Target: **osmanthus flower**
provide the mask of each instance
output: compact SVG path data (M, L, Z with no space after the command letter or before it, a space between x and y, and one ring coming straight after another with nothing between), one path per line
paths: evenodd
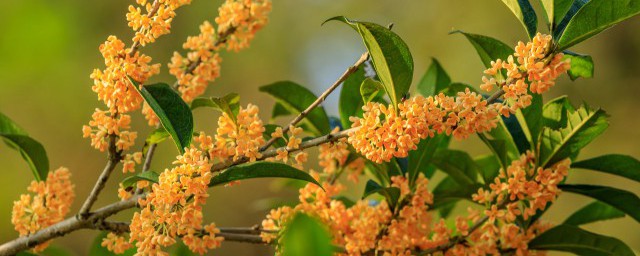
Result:
M130 129L131 117L126 114L113 114L113 112L96 109L92 115L92 119L89 123L89 125L84 125L82 129L84 138L91 138L91 145L95 148L104 151L108 148L111 134L116 137L115 145L118 150L127 150L133 145L135 140L138 137L136 132L127 131Z
M101 246L105 247L110 251L116 254L121 254L123 253L127 250L133 247L133 246L123 235L119 235L111 232L107 234L107 236L101 241Z
M136 152L132 154L126 154L122 160L121 161L123 164L123 173L127 173L129 172L134 173L135 171L135 165L141 163L143 155L142 152Z
M141 0L137 0L138 8L130 4L126 17L128 22L128 26L132 28L135 32L133 40L143 46L154 41L159 37L170 32L171 23L176 14L175 10L181 6L191 3L191 0L159 0L153 1ZM141 7L145 9L147 13L143 13Z
M272 4L270 0L226 0L219 8L219 16L214 20L218 25L218 30L224 33L230 33L226 44L226 48L234 51L238 51L247 47L257 31L264 27L268 21L268 15L271 10Z
M118 113L126 113L140 108L142 98L129 81L128 76L141 84L145 82L150 76L159 73L159 64L149 64L152 58L136 51L133 55L129 54L130 48L125 48L125 44L115 36L109 36L106 42L102 44L99 48L105 60L105 64L106 68L103 70L95 69L90 77L95 81L92 90L98 94L98 99L103 101L108 107L111 112Z
M207 190L212 174L210 170L212 164L206 154L192 146L174 161L175 167L160 174L158 183L152 185L151 190L147 196L139 202L142 210L134 214L130 227L130 242L136 245L138 254L145 255L166 255L161 248L171 246L179 237L193 251L201 254L210 249L217 248L223 239L214 235L220 231L213 225L203 226L203 218L202 207L209 196Z
M20 232L20 236L25 236L64 220L65 215L69 212L72 203L75 197L74 186L70 180L71 174L68 169L62 167L52 172L49 172L46 181L32 181L27 190L33 194L23 194L18 201L14 202L12 213L12 222L16 231ZM35 252L42 251L49 245L50 241L48 241L32 248Z
M263 132L265 131L262 121L259 116L259 108L249 103L246 108L240 107L235 120L226 113L222 113L218 120L218 126L212 147L209 151L211 158L215 160L225 161L231 157L234 161L242 157L247 157L250 161L254 161L262 156L259 150L260 146L264 144Z

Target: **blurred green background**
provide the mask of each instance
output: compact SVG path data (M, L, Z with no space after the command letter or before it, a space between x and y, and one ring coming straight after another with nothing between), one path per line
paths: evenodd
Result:
M280 80L292 80L304 85L319 94L357 59L364 49L357 35L346 26L336 23L319 26L325 19L338 15L385 24L394 23L394 31L403 37L411 49L416 66L414 81L418 80L431 61L431 57L438 58L454 80L476 85L480 83L483 67L472 46L461 35L447 35L453 28L493 36L511 44L526 37L520 25L507 8L498 0L367 1L275 0L269 25L258 34L250 48L239 53L223 53L222 77L209 86L206 96L220 96L230 92L240 92L242 104L253 103L261 107L263 119L267 121L273 101L257 91L257 87ZM88 78L92 70L105 66L97 48L109 35L114 34L126 41L133 36L125 21L126 7L134 1L114 0L104 1L66 0L2 0L0 8L0 110L22 126L47 149L52 168L65 165L72 171L78 197L74 203L73 211L77 210L94 183L105 162L105 155L91 148L88 140L82 138L81 127L88 122L95 107L104 107L91 90L92 81ZM571 82L565 77L545 96L546 100L567 93L576 105L584 101L591 105L603 107L610 115L610 128L584 151L581 158L610 153L628 154L640 159L640 120L637 107L640 88L640 18L636 17L581 44L574 51L592 55L596 65L596 78ZM251 226L260 222L274 198L281 201L296 200L296 189L282 189L271 180L254 180L229 188L211 189L211 197L205 210L207 221L214 221L220 226ZM166 65L175 49L179 49L187 36L198 34L198 25L205 20L214 20L220 1L194 0L192 4L179 10L173 24L173 32L141 50L154 58L155 63L163 63L162 74L152 78L151 82L175 80L167 74ZM0 243L18 236L10 222L12 204L26 188L33 176L18 154L0 144L0 160L3 177L0 181ZM627 218L587 225L589 230L621 238L635 250L640 252L640 224ZM575 169L570 176L570 182L608 184L640 193L637 183L613 176ZM564 193L545 218L560 223L574 210L592 200ZM83 230L55 240L54 245L68 248L78 255L86 255L96 231ZM269 254L266 246L226 243L212 255L246 255ZM178 152L173 146L166 143L161 146L153 164L153 170L164 170ZM200 110L196 116L196 129L214 133L217 116L211 111ZM99 199L97 207L117 200L115 188L124 175L116 171ZM475 138L462 142L455 142L454 147L468 150L474 154L487 153L487 149ZM139 114L134 114L134 127L142 138L150 131ZM337 115L337 95L332 95L324 105L330 115ZM113 218L124 220L132 213L128 212ZM353 196L362 191L359 186Z

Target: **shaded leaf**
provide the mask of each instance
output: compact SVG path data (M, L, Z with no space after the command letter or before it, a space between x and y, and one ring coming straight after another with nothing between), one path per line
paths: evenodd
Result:
M575 226L577 226L594 222L599 221L607 220L617 218L621 218L625 216L624 212L620 211L613 207L599 201L595 201L592 203L587 205L579 210L575 212L564 221L564 224Z
M431 168L430 167L432 158L436 150L440 148L444 148L448 147L450 137L443 134L438 134L433 137L424 139L420 141L418 145L416 150L409 151L408 162L409 183L412 187L420 173L425 173L425 177L430 177L429 173L424 172Z
M19 152L21 156L28 164L36 180L39 181L46 180L49 169L49 160L45 149L38 141L28 136L26 132L8 117L0 112L0 136L8 146Z
M276 101L279 104L290 113L300 113L312 104L317 98L313 93L306 88L300 85L290 81L282 81L260 87L259 90L272 96ZM306 124L309 132L314 135L319 136L330 132L329 119L323 107L319 106L308 113L308 115L302 120L302 124Z
M421 79L417 86L417 92L426 97L435 95L442 90L451 84L451 80L449 76L443 68L437 59L432 58L432 62L430 66Z
M366 78L362 83L360 87L360 93L362 97L363 103L366 104L373 100L383 88L382 84L381 83L370 78Z
M558 225L541 234L529 242L529 249L538 250L548 250L570 252L579 255L589 255L596 256L605 255L628 256L634 256L633 251L625 244L621 241L615 238L601 235L594 233L569 225Z
M368 180L365 187L365 190L362 197L363 199L373 194L377 193L385 197L391 209L393 209L398 202L400 196L400 192L399 188L395 187L383 187L379 184L372 180Z
M260 161L230 167L216 176L212 178L209 184L209 187L226 184L233 181L257 178L286 178L306 181L321 186L316 180L307 173L286 164L270 162Z
M598 171L616 175L640 182L640 161L628 155L610 154L572 163L571 167Z
M478 191L479 187L483 187L479 184L460 185L450 176L442 180L436 187L433 191L434 197L434 203L432 207L434 209L439 209L442 207L447 207L449 204L457 202L462 199L467 200L471 200L471 196Z
M340 118L342 125L345 129L351 128L352 123L348 118L352 116L361 117L362 115L362 109L361 109L364 104L362 98L360 94L360 86L366 77L363 65L362 65L344 81L341 89L338 109L339 107Z
M470 156L465 152L457 150L441 149L436 151L432 158L432 162L436 167L449 175L457 183L464 186L474 184L477 179L478 171L478 167Z
M531 105L518 111L515 116L519 123L531 147L528 149L534 150L538 140L541 131L543 126L543 121L541 117L543 116L543 104L542 95L533 93L535 94L530 94L532 97L532 101Z
M482 177L486 184L492 183L499 173L501 166L500 162L497 156L493 154L490 154L482 156L476 157L473 159L478 166Z
M298 256L302 255L309 256L332 256L334 252L334 249L331 243L331 235L325 226L317 220L302 213L299 213L294 216L292 220L287 223L282 239L282 245L283 247L282 256Z
M494 38L482 35L468 33L458 30L450 32L450 34L460 33L464 35L470 42L473 45L481 59L483 64L488 68L491 67L491 61L494 61L498 59L506 60L508 56L513 54L514 52L512 47Z
M576 111L569 101L567 96L561 96L550 101L543 106L542 121L543 127L547 127L551 129L559 129L567 126L568 114L569 113Z
M623 190L604 186L590 185L578 185L560 184L558 187L564 191L584 195L596 199L609 205L625 213L637 221L640 221L640 198L633 193Z
M156 173L152 171L146 171L127 177L121 181L121 185L122 183L123 188L134 187L138 181L145 180L149 181L152 183L158 183L159 181L159 174Z
M171 135L179 151L184 154L184 148L190 145L193 133L193 117L190 108L182 99L179 94L168 85L163 83L141 86L132 79L128 78L154 112L167 132Z

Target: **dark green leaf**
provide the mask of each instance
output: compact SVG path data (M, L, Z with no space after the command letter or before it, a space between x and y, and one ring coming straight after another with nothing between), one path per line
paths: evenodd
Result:
M434 196L434 203L432 208L437 209L441 207L447 207L448 204L457 202L462 199L467 200L471 200L471 196L478 191L479 187L483 187L479 184L460 185L450 176L442 180L436 187L433 192Z
M199 98L194 99L190 106L192 110L203 107L209 107L219 111L227 114L231 118L235 121L240 107L239 102L240 98L237 93L232 93L223 97L215 98L217 97Z
M550 26L552 30L561 22L562 18L566 15L570 8L574 0L540 0L546 12L545 15Z
M331 243L331 237L329 232L323 224L317 220L302 213L297 213L287 225L282 239L282 245L283 247L282 256L298 256L302 255L309 256L332 256L334 252L334 249Z
M557 130L567 126L568 114L569 113L576 111L569 101L567 96L561 96L551 101L544 105L543 109L542 118L543 127L548 127L548 128Z
M475 156L474 160L478 166L482 177L485 182L485 184L489 184L493 182L496 176L498 176L501 165L499 160L497 156L492 154L482 156L476 157Z
M508 45L494 38L486 36L474 34L466 33L457 29L449 34L460 33L464 35L470 42L476 50L482 62L487 68L491 67L491 62L498 59L505 60L514 53L514 49ZM500 73L495 76L498 78L503 78L505 75Z
M104 248L101 244L103 240L107 236L108 232L101 232L93 241L88 255L95 256L131 256L135 254L137 249L135 247L125 251L124 253L120 254L116 254L110 251L105 247Z
M280 127L280 126L272 124L268 124L264 125L265 130L263 134L265 141L267 141L271 139L271 135L274 131L275 133L276 128ZM286 142L284 138L279 138L274 142L273 146L277 148L286 146ZM283 134L283 136L287 139L289 138L288 134Z
M168 85L163 83L148 85L140 87L133 79L128 78L154 112L167 132L171 135L179 151L184 154L184 148L190 145L193 133L193 117L190 108L182 99L179 94Z
M45 250L40 253L41 256L71 256L75 255L68 250L58 246L52 245L53 246L48 246Z
M412 187L420 173L425 173L425 176L427 176L426 170L430 169L431 160L437 149L442 148L446 148L449 143L449 137L443 134L438 134L431 138L427 138L420 141L418 145L416 150L409 151L408 162L409 183Z
M567 72L571 80L575 80L581 77L584 78L592 78L594 71L594 64L591 56L587 55L583 55L567 51L564 51L565 55L565 59L571 59L571 69Z
M294 113L291 112L285 107L281 104L277 102L276 102L272 110L271 119L272 121L276 119L277 117L293 115Z
M604 186L590 185L578 185L560 184L559 188L566 192L570 192L588 196L603 202L625 213L633 218L637 221L640 221L640 198L636 195L628 191L618 189Z
M361 97L360 92L360 86L365 79L366 78L364 68L365 67L361 66L345 80L342 86L340 94L339 105L340 118L342 125L345 129L351 128L352 122L348 119L352 116L360 117L362 112L362 107L364 104Z
M209 186L211 187L219 185L223 185L233 181L257 178L285 178L301 180L313 183L319 186L321 186L316 180L307 173L285 164L270 162L260 161L240 165L232 166L211 179Z
M121 183L124 188L132 187L135 186L138 181L145 180L149 181L153 183L158 183L159 181L159 175L156 173L152 171L146 171L124 178Z
M520 154L518 147L515 141L505 123L503 119L499 119L498 126L487 133L483 134L478 133L478 135L481 139L489 148L499 161L502 168L505 168L510 165L512 161L519 158Z
M343 203L345 207L349 208L356 204L354 201L344 196L336 196L331 199L339 201Z
M548 250L570 252L579 255L602 256L600 255L630 256L634 256L633 251L625 244L621 241L615 238L601 235L594 233L569 225L558 225L543 233L529 242L529 249L538 250Z
M22 157L28 164L34 176L37 181L46 180L49 169L49 162L46 151L40 143L27 135L27 133L8 117L0 113L0 138L2 138L6 144L20 153Z
M369 53L375 70L387 94L391 100L393 107L397 105L409 90L413 75L413 59L406 43L396 34L386 27L373 23L352 21L342 16L338 16L328 20L335 20L344 22L353 28L360 34Z
M433 205L432 208L438 210L441 218L447 218L448 216L455 207L460 198L449 198L445 199L439 196L442 194L452 193L455 191L459 191L463 189L450 177L446 177L446 178L439 182L437 186L433 190L434 195L438 193L438 199L444 201Z
M564 12L564 15L555 17L555 23L552 29L553 34L553 38L557 41L557 39L561 36L569 22L584 5L591 0L569 0L570 3L563 3L567 1L562 2L559 12Z
M372 180L368 180L366 184L364 193L362 198L365 198L373 194L377 193L385 197L390 207L393 209L398 202L400 196L400 192L399 188L395 187L383 187L379 184Z
M529 143L532 147L529 149L535 150L535 146L537 143L543 124L542 116L543 108L542 96L539 94L532 94L532 104L528 107L522 109L516 113L516 118L526 137Z
M532 38L535 36L537 29L537 17L535 12L529 1L530 0L501 0L513 13L521 22L530 38Z
M584 106L572 113L568 114L567 126L558 130L544 128L540 140L539 164L543 167L548 167L563 159L576 156L581 149L592 141L603 132L608 127L607 114L601 109L594 110L589 110L587 106Z
M378 81L376 81L370 78L366 78L362 83L360 87L360 93L362 97L362 99L364 103L365 104L373 100L379 93L383 88L382 84Z
M558 41L559 50L563 50L583 41L620 22L636 15L640 12L640 0L591 0L579 9L567 25L562 35Z
M625 216L624 212L620 211L613 207L599 201L594 201L594 202L586 206L575 212L564 221L564 224L575 226L577 226L594 222L599 221L607 220L617 218L621 218Z
M290 81L283 81L260 87L260 91L271 95L276 101L279 104L291 113L300 113L312 104L317 98L313 93L306 88L300 85ZM302 123L306 124L309 132L314 135L319 136L330 132L329 119L324 109L320 106L310 111L306 117L302 121Z
M417 86L417 92L426 97L436 95L440 91L447 87L451 82L451 80L449 76L438 61L438 60L432 57L432 62L429 68L425 73Z
M478 171L478 167L471 157L465 152L457 150L440 149L435 152L432 158L432 162L436 167L449 175L457 183L464 186L474 184L477 179Z
M599 171L616 175L640 182L640 161L628 155L611 154L597 157L572 163L571 168L579 168Z

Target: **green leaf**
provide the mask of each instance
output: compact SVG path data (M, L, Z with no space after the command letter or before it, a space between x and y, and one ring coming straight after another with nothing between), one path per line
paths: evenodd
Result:
M640 182L640 161L630 156L617 154L609 154L572 163L571 167L598 171L616 175Z
M465 152L457 150L440 149L435 152L432 158L432 162L436 167L449 175L457 183L464 186L474 184L477 179L478 171L478 167L471 157Z
M412 188L420 172L425 173L425 176L430 177L429 173L424 172L429 169L431 164L431 160L436 150L440 148L444 148L448 147L450 137L443 134L438 134L433 137L424 139L420 141L418 145L416 150L409 151L408 162L409 183Z
M591 197L607 204L629 215L637 221L640 221L640 198L633 193L623 190L604 186L590 185L580 185L560 184L558 187L564 191L575 193Z
M239 102L240 98L237 93L232 93L223 97L215 98L217 97L199 98L195 98L191 104L191 109L194 110L198 108L205 107L209 107L219 111L225 113L235 121L240 107Z
M267 141L271 139L271 135L274 131L275 133L276 128L280 127L280 126L272 124L268 124L264 125L265 130L262 136L266 139L264 140ZM273 144L274 147L277 148L286 146L286 140L282 138L278 138ZM289 136L288 134L283 134L283 135L287 140Z
M493 154L489 154L483 156L475 157L474 160L476 164L479 168L481 175L486 184L492 183L499 173L500 167L501 169L501 164L497 156Z
M400 192L399 188L395 187L383 187L379 184L372 180L368 180L365 187L365 190L362 197L363 199L373 194L377 193L385 197L391 209L393 209L398 202L400 196Z
M195 256L200 255L193 252L180 240L178 240L172 247L170 251L170 255L183 256Z
M152 144L157 144L162 142L171 136L170 135L163 127L161 127L157 128L159 129L154 130L151 134L146 137L145 143L142 150L143 155L147 155L149 148Z
M130 81L138 91L157 116L165 129L171 136L180 153L184 153L184 148L190 145L193 134L193 117L190 108L182 99L179 94L168 85L164 83L153 84L140 87L138 83L129 77Z
M584 78L592 78L594 71L594 64L591 56L587 55L583 55L567 51L564 51L565 55L564 56L565 59L571 59L571 68L567 72L571 80L575 80L581 77Z
M366 78L362 83L360 87L360 93L362 97L364 104L368 103L374 99L383 88L382 84L378 81L376 81L370 78Z
M564 221L564 224L575 226L577 226L594 222L613 219L616 218L621 218L625 216L624 212L620 211L613 207L599 201L594 201L594 202L586 206L575 212Z
M8 117L1 113L0 114L0 136L8 146L19 152L21 156L28 164L36 180L39 181L46 180L49 169L49 160L45 149L39 142L27 135L27 133Z
M567 25L562 35L558 41L559 50L563 50L583 41L620 22L636 15L640 12L640 0L591 0L579 9Z
M467 33L459 30L456 30L449 33L451 34L460 33L464 35L475 48L482 62L486 68L491 68L491 62L499 59L503 60L507 60L508 56L514 54L514 49L510 46L494 38L482 35ZM501 72L495 76L499 81L504 79L506 76L506 72Z
M565 16L571 7L574 0L540 0L545 11L545 15L552 31L554 31L557 26Z
M583 6L591 0L564 0L559 6L558 15L555 16L554 21L554 27L552 27L553 37L556 41L562 34L570 21Z
M348 119L352 116L360 117L362 114L362 109L361 109L364 104L361 97L360 92L360 87L362 83L366 77L364 68L362 64L361 66L344 81L341 89L338 109L339 107L340 118L342 125L345 129L351 128L352 122Z
M519 20L521 22L530 38L532 38L535 36L537 29L537 17L535 12L529 1L530 0L501 0L513 13Z
M313 93L306 88L300 85L290 81L282 81L260 87L259 90L272 96L276 101L279 104L291 113L300 113L312 104L317 98ZM330 133L329 119L323 107L319 106L308 113L308 115L301 122L306 125L307 130L312 134L318 136Z
M483 186L479 184L462 185L458 183L450 176L443 179L436 187L433 191L434 197L434 203L432 207L434 209L439 209L442 207L447 207L448 204L454 203L462 199L471 201L471 196L478 191L478 189Z
M103 240L107 236L108 232L101 232L93 241L91 245L89 253L86 255L97 256L131 256L135 254L136 254L137 249L134 247L125 251L124 253L120 254L116 254L110 251L105 247L104 248L101 244Z
M319 221L302 213L298 213L293 218L286 226L282 239L282 256L298 256L302 255L309 256L332 256L334 252L334 248L331 243L331 235L325 226Z
M575 109L569 101L567 96L561 96L549 102L543 106L542 119L542 126L547 127L551 129L559 129L567 126L568 114L575 111Z
M259 161L230 167L211 179L209 186L210 187L221 185L234 181L257 178L286 178L300 180L310 182L320 186L322 185L307 173L286 164L271 162Z
M407 45L399 36L386 27L374 23L364 22L352 21L343 16L339 16L327 20L325 22L333 20L341 21L347 24L353 28L360 34L369 53L375 70L379 79L383 85L385 91L391 100L393 106L397 106L401 101L402 97L408 92L412 81L414 65L412 57Z
M465 92L468 88L471 92L475 92L477 94L481 95L481 93L471 86L467 84L461 83L459 83L455 82L457 83L452 83L447 86L437 93L442 93L448 96L454 97L458 96L459 91L460 92Z
M451 80L449 76L443 68L437 59L432 58L432 62L429 68L425 73L417 86L418 93L426 97L435 95L442 90L451 84Z
M533 93L535 94L529 94L532 95L532 102L530 106L526 108L520 110L516 113L516 117L531 147L530 149L535 150L535 146L537 143L541 130L543 126L542 116L543 108L543 102L542 95Z
M604 132L608 126L607 115L603 110L599 109L595 110L589 110L587 106L584 106L568 115L567 126L558 130L544 128L540 139L539 166L548 167L563 159L570 157L575 157L581 149L592 141L598 136Z
M548 250L570 252L579 255L583 255L598 256L602 255L629 256L634 256L633 251L625 244L621 241L615 238L601 235L594 233L569 225L559 225L541 234L529 242L529 249L538 250Z
M272 110L271 120L273 121L274 120L278 117L285 116L293 115L294 113L291 112L285 107L281 104L277 102L276 102Z
M137 182L141 180L145 180L149 181L153 183L158 183L159 181L159 174L156 173L152 171L146 171L124 178L121 183L124 188L132 187L136 185Z
M488 132L483 134L477 133L480 138L489 148L498 160L502 168L506 169L510 165L512 161L518 159L520 155L517 145L512 135L506 125L503 119L500 119L497 127Z

